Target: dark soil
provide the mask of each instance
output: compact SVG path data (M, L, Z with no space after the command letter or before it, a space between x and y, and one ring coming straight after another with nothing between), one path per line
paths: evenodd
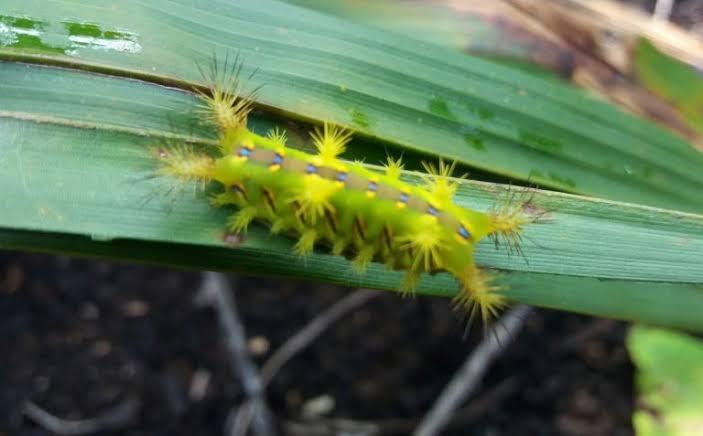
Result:
M35 436L50 434L20 412L26 399L59 417L73 420L97 417L125 403L137 409L135 420L125 428L98 434L141 435L220 435L229 409L243 398L240 385L231 371L214 312L192 302L201 278L199 273L52 256L0 252L0 435ZM370 421L386 431L407 435L481 337L464 338L464 324L451 310L446 299L430 298L404 299L385 293L333 326L314 346L288 363L267 391L267 397L280 425L289 430L301 421L301 409L314 398L335 402L325 417ZM632 387L633 370L623 343L625 324L541 310L532 313L524 328L491 369L480 391L470 400L450 435L631 435ZM300 282L236 277L237 301L257 363L261 363L286 339L317 314L351 290ZM207 387L196 392L199 379Z

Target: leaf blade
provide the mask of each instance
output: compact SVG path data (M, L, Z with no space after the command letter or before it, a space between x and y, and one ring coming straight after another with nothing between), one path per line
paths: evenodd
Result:
M217 51L239 50L247 59L249 70L258 67L258 80L267 84L260 94L261 102L294 117L316 120L330 120L355 127L362 134L385 143L454 159L472 167L573 192L692 211L703 211L701 168L703 156L684 142L651 125L635 119L564 86L437 47L276 2L242 1L234 5L220 1L208 2L162 1L157 3L123 2L116 12L109 9L112 3L53 0L49 1L60 16L74 17L71 22L97 22L104 33L126 28L136 37L142 51L126 53L72 45L68 34L67 55L48 54L53 62L102 68L124 75L126 70L161 80L184 79L193 83L199 80L193 59ZM30 1L9 9L48 22L46 34L59 38L66 23L52 23L44 2ZM0 56L34 56L24 49L0 46Z

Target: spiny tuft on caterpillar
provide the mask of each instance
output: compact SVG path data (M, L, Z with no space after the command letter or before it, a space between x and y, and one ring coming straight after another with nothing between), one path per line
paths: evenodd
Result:
M451 178L455 165L439 161L438 166L426 163L425 168L430 175L426 186L416 186L401 181L402 161L389 158L383 174L371 171L359 163L339 159L351 138L352 132L327 123L310 134L318 154L309 154L286 146L286 133L276 128L264 137L247 129L247 119L252 107L252 94L243 96L238 79L242 64L237 60L219 72L216 59L211 69L203 75L210 84L209 91L199 91L201 117L218 128L218 151L214 155L200 154L185 146L173 146L153 154L159 162L159 173L188 182L217 183L223 188L209 200L214 207L232 207L236 210L226 223L229 232L244 233L253 221L268 223L271 232L297 235L298 240L293 249L301 256L306 256L318 245L330 246L332 254L346 256L352 260L355 268L362 271L373 261L382 262L392 269L406 271L400 291L412 293L422 273L448 272L458 280L460 289L455 302L473 316L479 314L485 325L508 303L499 286L493 284L490 274L474 264L474 248L483 237L503 238L510 249L518 251L522 228L535 220L523 214L524 202L507 201L485 213L459 206L453 200L457 187L456 181Z

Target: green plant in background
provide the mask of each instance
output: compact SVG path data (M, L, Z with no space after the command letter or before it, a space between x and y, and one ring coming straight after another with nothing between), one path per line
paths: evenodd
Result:
M244 240L222 233L225 212L210 209L203 197L158 195L163 182L146 178L154 168L148 148L161 141L186 140L206 144L215 139L198 121L192 87L202 84L195 62L205 62L215 53L238 51L245 59L245 76L257 69L249 89L261 85L250 127L261 134L276 125L286 127L293 144L304 145L310 125L330 121L357 130L347 158L381 163L386 153L404 153L410 168L419 168L419 161L441 157L460 162L475 178L511 180L617 201L597 200L545 191L535 193L534 202L550 212L550 223L528 228L524 247L529 264L481 243L476 262L501 270L498 280L511 300L561 309L703 331L703 217L697 214L703 210L703 156L679 138L566 86L425 43L274 1L130 1L8 0L0 18L0 158L0 247L103 256L190 267L272 274L397 291L401 277L377 264L360 277L343 258L314 254L304 262L294 256L289 239L269 237L263 229L252 229ZM487 210L504 189L497 184L462 181L457 202L475 208ZM445 275L423 278L417 292L453 297L457 286ZM406 172L407 181L419 183L418 174Z
M654 93L673 104L683 115L690 128L703 132L703 80L699 72L695 71L691 67L660 52L652 43L645 39L640 39L634 49L633 67L637 78L641 83Z
M628 340L628 349L638 370L636 381L639 392L638 409L633 418L633 422L638 436L684 436L700 434L703 427L703 365L703 341L688 335L665 330L636 326L631 330Z

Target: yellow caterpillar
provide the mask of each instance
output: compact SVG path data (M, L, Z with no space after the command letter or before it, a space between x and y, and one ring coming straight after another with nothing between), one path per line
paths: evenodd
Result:
M271 232L298 235L295 251L302 256L308 255L317 244L328 245L334 255L346 255L360 271L373 261L382 262L390 268L407 272L400 290L411 292L422 273L448 272L458 279L460 290L455 301L473 315L478 312L485 323L507 303L498 286L492 285L490 275L474 264L474 250L478 241L487 236L502 236L516 244L525 224L532 221L522 214L522 205L510 205L485 213L458 206L453 200L457 185L450 177L455 166L440 161L438 167L424 165L430 174L427 186L410 185L400 180L402 162L389 159L383 173L374 172L357 163L339 159L351 137L350 132L326 123L322 129L317 128L310 136L318 154L310 154L287 147L285 133L275 130L263 137L247 129L247 118L251 108L251 100L242 98L236 73L222 82L213 75L210 90L200 93L203 116L217 127L219 135L217 155L199 154L186 147L160 148L156 155L159 161L159 173L186 181L217 182L223 189L210 199L214 207L233 207L238 209L226 223L230 231L243 233L254 220L269 224Z

